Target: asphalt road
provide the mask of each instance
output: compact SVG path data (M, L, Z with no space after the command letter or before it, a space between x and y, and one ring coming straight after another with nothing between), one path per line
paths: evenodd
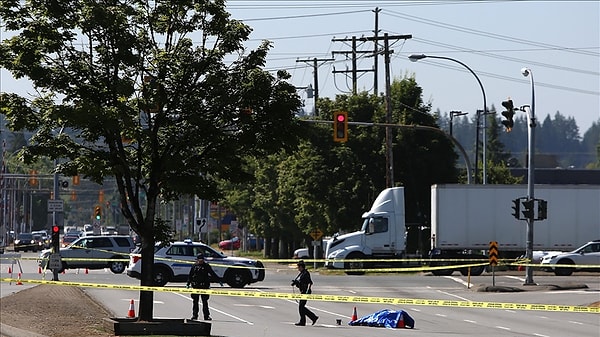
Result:
M599 337L600 314L493 309L481 309L423 305L411 305L407 306L317 301L309 301L308 305L320 318L315 326L298 327L293 325L298 319L297 304L295 300L236 297L228 296L211 296L212 336L280 337L286 335L320 337L388 336L399 334L403 336L440 336L444 335L477 336L526 336L549 337L570 336ZM548 273L536 274L533 280L540 284L562 284L571 283L586 284L589 288L552 291L542 287L532 291L496 293L474 291L479 285L492 285L492 276L488 274L471 278L471 284L467 285L467 278L458 274L448 277L437 277L426 274L406 275L394 274L355 276L337 275L323 275L313 272L313 293L342 296L370 296L390 298L424 299L568 305L586 305L600 300L600 279L597 274L578 274L568 277L558 277ZM359 318L382 309L405 310L415 321L415 329L391 329L367 327L353 327L347 325L355 306ZM154 317L187 318L191 317L191 300L187 294L154 292ZM126 317L130 301L134 299L137 313L139 293L135 291L86 288L88 293L118 317ZM245 289L263 292L293 293L290 281L296 274L294 266L269 264L265 281L250 286ZM70 270L60 276L61 281L89 282L94 283L138 285L139 281L130 278L123 274L116 275L104 270L91 270L87 273ZM520 287L524 281L524 272L496 273L494 280L497 286ZM23 278L41 279L34 261L22 261ZM1 296L30 285L19 286L2 283ZM7 264L2 264L1 276L6 277ZM169 284L169 286L184 286L181 284ZM341 325L335 324L338 319L342 321ZM47 274L45 279L51 279L51 274Z

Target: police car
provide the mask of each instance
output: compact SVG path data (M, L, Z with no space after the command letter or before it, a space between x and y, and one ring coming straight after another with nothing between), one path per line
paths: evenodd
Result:
M158 243L155 247L153 274L154 285L159 286L163 286L169 282L186 282L192 265L196 260L196 256L200 254L204 255L205 261L209 263L217 275L223 279L231 288L242 288L247 285L264 280L265 276L264 266L260 261L241 257L231 257L223 254L202 243L189 240L178 242L174 242L167 246L161 248ZM138 247L130 256L130 261L126 271L128 276L138 279L141 279L141 247ZM212 280L212 282L218 282L218 280Z

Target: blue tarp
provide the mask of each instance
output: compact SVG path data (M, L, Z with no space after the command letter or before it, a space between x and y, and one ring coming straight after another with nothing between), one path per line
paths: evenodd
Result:
M414 319L403 310L394 310L384 309L369 315L364 316L356 320L347 323L352 326L370 326L375 327L398 328L414 328Z

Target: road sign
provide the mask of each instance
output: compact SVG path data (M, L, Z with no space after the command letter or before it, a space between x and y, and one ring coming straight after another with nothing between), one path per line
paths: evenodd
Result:
M493 241L489 242L489 261L490 265L495 266L498 264L498 244L496 241Z
M63 201L62 199L58 199L54 200L55 199L49 199L47 204L48 212L63 212Z
M49 259L49 263L48 267L53 270L56 269L61 269L62 265L61 258L60 254L51 254Z
M314 239L312 240L318 240L323 236L323 232L320 229L316 228L318 229L314 229L310 232L310 236Z

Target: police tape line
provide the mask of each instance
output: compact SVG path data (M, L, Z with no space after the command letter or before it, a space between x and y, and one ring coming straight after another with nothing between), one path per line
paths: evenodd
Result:
M441 270L453 270L473 268L483 266L489 266L487 259L486 262L478 263L462 264L444 265L440 264L402 267L370 268L333 268L328 270L335 270L347 272L417 272ZM481 261L481 259L385 259L307 259L303 262L308 263L314 262L319 263L340 263L347 262L351 263L364 262L444 262ZM530 267L538 269L545 269L552 270L556 268L585 269L600 269L600 265L586 265L564 264L540 265L542 264L527 263L525 259L512 263L513 259L504 260L500 259L496 268L507 267ZM62 261L112 262L129 262L129 258L61 258ZM270 269L266 267L221 264L216 260L208 260L212 266L227 268L254 269ZM21 260L49 261L49 258L21 257L4 257L0 256L0 259ZM261 259L260 262L283 263L296 263L300 260L294 259ZM155 261L168 261L171 263L179 263L192 265L195 261L163 258L155 258ZM45 269L47 263L43 263Z
M310 294L281 293L235 290L209 289L193 289L174 287L158 287L110 284L100 284L80 282L33 280L6 278L1 278L0 282L16 282L51 285L123 290L183 293L190 294L194 293L211 295L268 299L313 300L317 301L351 303L374 304L401 305L428 306L455 307L462 308L537 311L584 313L600 313L600 307L545 304L534 304L499 302L467 301L427 299L389 298L366 296L346 296Z

